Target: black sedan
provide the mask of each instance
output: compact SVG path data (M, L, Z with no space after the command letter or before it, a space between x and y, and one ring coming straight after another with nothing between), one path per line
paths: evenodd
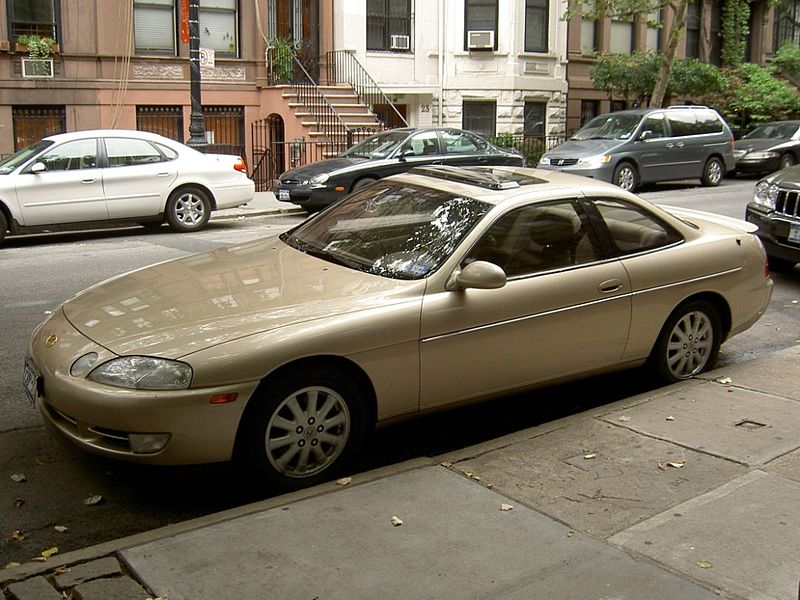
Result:
M762 124L735 143L734 154L736 161L736 173L748 174L770 173L797 164L800 160L800 121L779 121Z
M482 165L526 166L524 158L517 150L497 147L475 133L449 128L399 128L381 132L355 145L337 157L302 166L285 172L281 175L275 192L278 200L297 204L309 211L317 211L331 204L347 194L378 179L406 171L416 166L439 164L455 166Z

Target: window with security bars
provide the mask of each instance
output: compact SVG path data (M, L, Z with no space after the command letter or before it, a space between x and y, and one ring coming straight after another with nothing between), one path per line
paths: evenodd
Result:
M411 0L367 0L367 50L378 51L411 52Z
M199 11L200 47L212 49L218 54L230 56L237 56L239 51L238 0L200 0Z
M528 101L524 103L524 137L544 137L546 121L546 102Z
M16 40L23 35L36 35L51 38L58 43L59 3L55 0L7 0L7 8L9 32L9 40Z
M136 124L137 130L155 133L177 141L183 141L183 108L180 106L136 106Z
M548 0L526 0L525 7L525 52L548 52L548 26L549 4Z
M43 138L52 135L66 132L66 111L64 106L13 106L12 111L12 116L15 150L22 149Z
M244 106L203 106L203 120L209 152L236 154L244 157L245 149L244 126Z
M494 137L496 130L496 102L492 101L464 101L462 105L462 129L483 135L489 137Z
M493 50L497 50L498 46L497 24L498 24L498 0L465 0L465 18L464 49L469 51L469 31L489 31L493 32L494 42Z
M774 50L778 50L784 43L792 43L800 45L800 1L796 0L786 0L778 5L775 10Z
M175 0L134 0L134 35L135 53L140 54L153 54L176 55L176 17Z

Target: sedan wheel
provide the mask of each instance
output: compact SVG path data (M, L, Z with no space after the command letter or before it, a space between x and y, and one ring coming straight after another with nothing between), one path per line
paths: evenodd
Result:
M721 342L721 328L719 315L714 305L702 300L686 302L674 311L664 326L651 356L651 361L661 379L667 382L674 382L690 378L712 367L716 359Z
M1 246L7 233L8 225L4 214L0 210L0 244Z
M708 159L704 167L703 173L701 179L702 186L713 187L718 186L722 181L724 174L724 168L720 159L713 157Z
M308 370L292 372L260 399L254 397L244 416L239 437L238 458L242 459L248 468L259 473L270 486L288 490L309 486L331 477L346 465L363 440L366 424L361 392L348 376L325 369L313 368Z
M209 220L211 208L210 201L202 190L192 187L186 187L175 191L166 204L166 219L172 229L179 232L190 232L202 229Z
M796 160L792 154L784 154L780 160L779 169L782 169L790 167L796 164Z

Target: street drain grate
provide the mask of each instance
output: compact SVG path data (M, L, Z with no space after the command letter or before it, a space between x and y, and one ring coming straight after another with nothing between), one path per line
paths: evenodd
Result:
M766 424L746 419L735 424L735 427L750 431L755 431L767 426Z

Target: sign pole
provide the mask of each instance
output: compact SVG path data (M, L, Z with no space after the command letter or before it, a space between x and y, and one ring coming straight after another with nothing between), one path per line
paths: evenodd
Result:
M207 144L203 119L201 96L201 78L199 32L199 0L188 0L188 24L191 108L190 124L189 128L190 138L186 145L202 152L206 150ZM182 5L187 4L187 0L183 0Z

